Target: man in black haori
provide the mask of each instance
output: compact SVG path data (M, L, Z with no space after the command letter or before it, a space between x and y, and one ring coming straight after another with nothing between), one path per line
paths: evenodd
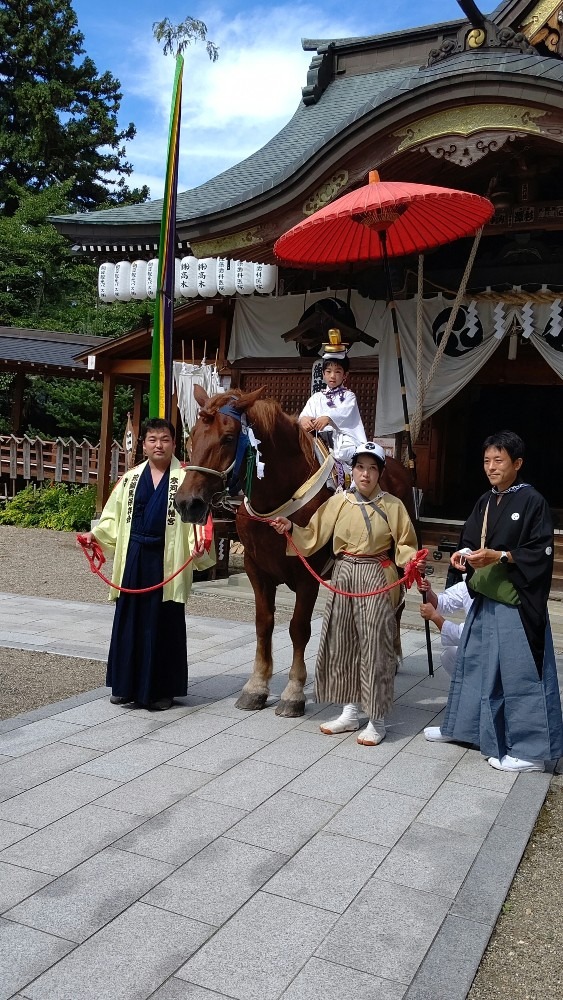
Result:
M476 595L462 635L442 726L425 728L425 737L432 741L457 741L478 745L492 767L509 771L544 771L546 762L563 755L563 723L554 652L547 607L553 568L553 523L546 500L520 476L524 455L524 442L512 431L500 431L484 441L484 469L492 487L478 501L462 532L459 550L451 558L452 566L467 573L468 586Z

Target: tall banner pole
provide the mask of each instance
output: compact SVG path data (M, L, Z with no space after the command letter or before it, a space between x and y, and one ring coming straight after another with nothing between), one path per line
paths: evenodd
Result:
M159 246L157 292L154 317L149 395L149 416L171 419L171 411L173 372L173 341L177 185L180 137L183 56L177 55L170 119L166 173Z

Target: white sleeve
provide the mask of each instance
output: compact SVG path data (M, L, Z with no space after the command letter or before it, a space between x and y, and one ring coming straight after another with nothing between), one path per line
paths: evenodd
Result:
M467 601L470 596L466 584L463 582L446 589L442 594L438 595L438 609L442 615L461 610L468 611Z
M316 417L323 414L319 403L319 393L314 393L308 400L303 409L299 415L299 419L304 416L311 417Z
M455 646L459 645L464 625L463 623L456 623L446 620L443 625L441 631L441 642L443 646Z

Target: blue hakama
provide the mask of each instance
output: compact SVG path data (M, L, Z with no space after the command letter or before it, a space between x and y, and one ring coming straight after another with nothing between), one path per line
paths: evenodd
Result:
M518 607L508 605L477 595L468 616L461 638L441 733L453 740L477 745L485 756L501 759L506 754L525 760L553 760L563 755L563 728L556 666L549 619L546 624L543 669L539 672L523 626Z
M106 682L114 695L147 707L157 700L187 695L187 648L184 604L172 601L163 602L163 592L161 588L146 594L121 594L117 600L108 659ZM150 468L148 464L139 480L135 493L130 535L122 583L123 587L142 588L162 582L164 575L164 549L169 487L169 469L154 489Z

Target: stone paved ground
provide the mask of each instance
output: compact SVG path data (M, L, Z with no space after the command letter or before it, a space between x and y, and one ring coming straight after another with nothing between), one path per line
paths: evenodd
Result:
M330 738L318 734L319 721L331 715L329 707L308 703L305 719L277 719L272 706L284 685L291 652L286 625L276 629L272 704L262 713L239 713L233 703L249 672L255 645L250 623L195 618L188 621L190 683L188 699L163 715L110 705L104 688L0 724L0 1000L225 1000L341 1000L358 995L367 1000L459 1000L465 998L545 796L550 774L509 775L491 770L477 752L449 744L427 744L420 732L441 713L449 678L427 676L421 631L406 631L405 664L397 678L396 701L385 742L377 748L359 747L353 734ZM105 657L112 611L105 606L21 598L0 594L0 643L96 659ZM321 622L316 618L310 652L313 657Z

